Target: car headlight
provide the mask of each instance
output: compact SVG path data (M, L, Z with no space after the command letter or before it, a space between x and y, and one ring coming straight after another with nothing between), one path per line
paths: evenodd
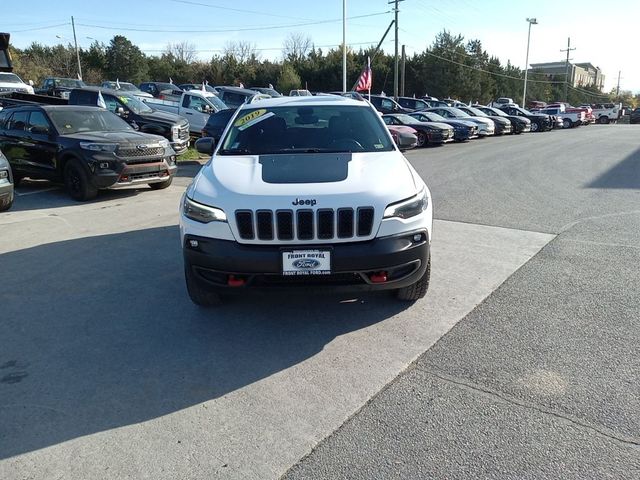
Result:
M3 180L8 178L8 171L6 170L0 170L0 180Z
M111 153L116 151L119 145L117 144L106 143L84 142L80 142L80 148L91 151L100 152L107 152Z
M227 217L223 210L198 203L190 199L185 194L182 210L183 214L188 218L201 223L208 223L216 221L221 222L227 222Z
M173 140L178 140L179 138L179 126L172 126L171 130L172 132L172 136Z
M428 199L427 190L425 188L415 196L389 205L384 212L384 218L401 218L406 219L420 214L428 208Z
M168 140L164 139L163 139L159 141L159 146L163 148L167 148L170 147L170 144Z

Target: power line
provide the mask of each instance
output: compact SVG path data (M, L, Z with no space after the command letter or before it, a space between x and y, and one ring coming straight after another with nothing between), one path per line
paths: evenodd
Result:
M64 23L52 25L40 27L27 29L17 30L13 30L12 33L18 33L35 31L48 29L55 28L63 26L69 26L70 24L71 23L68 22Z
M222 48L218 49L196 49L192 51L199 53L204 53L225 52L227 49ZM281 47L265 47L261 48L256 48L252 50L259 51L278 51L284 49ZM373 45L377 42L371 41L369 42L359 42L351 43L347 45L348 47L352 46ZM329 44L327 45L313 45L314 48L327 48L338 47L342 44ZM142 51L147 52L165 52L167 49L141 49ZM393 40L389 40L385 43L391 42Z
M339 22L343 19L336 19L316 21L306 23L260 26L241 28L233 28L206 30L171 30L145 29L118 27L119 30L125 31L163 33L223 33L245 31L258 31L297 27L331 23ZM389 11L381 12L363 15L348 17L348 19L355 19L372 17L389 14ZM110 30L115 27L109 26L93 24L77 24L83 27L105 29Z
M265 16L298 20L313 21L310 18L296 17L276 14L251 10L242 9L234 8L226 6L222 6L215 4L210 4L187 0L170 0L176 3L180 3L189 5L200 6L230 11L242 13L250 13Z

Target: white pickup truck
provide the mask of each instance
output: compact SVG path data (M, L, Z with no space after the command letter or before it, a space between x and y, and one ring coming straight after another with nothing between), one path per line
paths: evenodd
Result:
M611 122L617 122L620 116L621 108L621 104L606 103L604 104L598 104L594 105L592 113L596 119L597 123L603 124L607 124Z
M583 109L577 108L568 108L564 105L555 104L542 109L537 110L537 112L562 118L563 122L562 127L566 129L586 124L585 117L586 115Z
M191 135L199 137L211 114L227 108L227 106L213 93L207 91L191 90L183 93L179 101L161 100L154 98L143 99L151 108L180 115L189 121Z

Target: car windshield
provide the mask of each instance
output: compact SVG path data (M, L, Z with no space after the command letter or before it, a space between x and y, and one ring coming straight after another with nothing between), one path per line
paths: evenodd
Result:
M486 113L474 107L466 107L466 110L472 114L476 116L486 117L487 115Z
M524 114L525 115L531 115L531 112L521 107L512 107L516 110Z
M447 110L451 113L456 117L465 118L463 117L468 117L471 115L469 115L465 112L459 109L454 107L451 107Z
M179 90L181 89L177 86L173 84L169 83L156 83L155 85L159 91L174 90Z
M20 84L24 83L16 74L10 73L0 73L0 82L9 83L16 83Z
M118 97L119 101L136 114L151 113L153 110L143 102L134 97L130 96L123 95Z
M409 115L405 114L399 114L394 116L402 122L406 124L416 124L421 122L417 119Z
M126 122L117 116L110 112L97 107L90 110L84 109L80 110L72 109L58 109L49 111L49 116L55 127L62 135L83 132L107 132L128 131L132 129Z
M136 92L140 90L134 85L130 83L122 82L121 84L120 82L120 86L119 90L126 91Z
M446 120L447 119L438 114L430 112L431 113L425 114L420 114L420 116L428 120L425 121L441 122L439 121L445 122Z
M291 106L260 108L242 110L234 121L224 140L218 153L222 155L249 155L336 152L374 152L393 151L394 147L388 132L372 108L340 105L322 105L320 106Z
M55 79L54 82L55 86L59 87L72 88L79 88L86 87L86 84L80 80L68 79L62 78L58 78L60 79Z
M486 108L482 110L489 115L499 116L504 117L508 117L508 115L504 112L498 109L494 109L490 108Z

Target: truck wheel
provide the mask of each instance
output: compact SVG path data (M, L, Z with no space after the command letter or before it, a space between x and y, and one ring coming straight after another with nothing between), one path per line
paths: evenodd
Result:
M606 116L601 116L600 118L599 116L598 122L601 124L608 124L609 122L609 118Z
M405 301L415 301L423 298L426 294L429 286L431 262L431 258L429 258L426 271L420 279L415 283L406 287L401 288L396 291L397 299Z
M197 305L204 307L210 307L220 305L222 302L220 295L205 288L196 277L192 270L190 265L186 264L185 267L185 277L188 294L192 302Z
M77 201L86 201L95 198L97 195L97 189L92 183L86 170L79 160L75 159L70 159L66 164L64 168L64 180L65 186L70 196Z
M173 178L174 177L171 177L165 181L153 183L148 184L151 189L155 190L159 190L164 189L170 186L172 182Z
M563 128L566 129L571 128L573 125L571 120L567 118L563 119Z

